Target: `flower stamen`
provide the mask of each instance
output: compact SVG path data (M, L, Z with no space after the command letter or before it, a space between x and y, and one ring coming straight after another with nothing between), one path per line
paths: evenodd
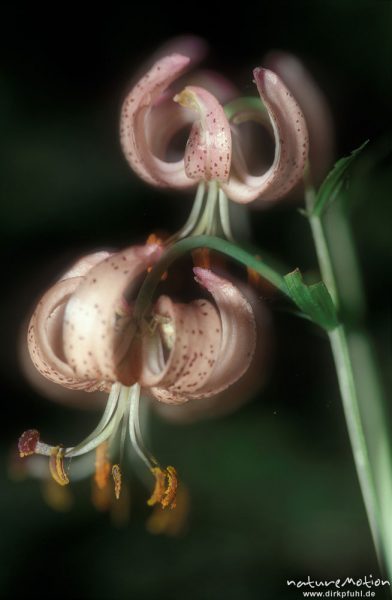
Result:
M114 464L112 468L112 475L114 483L114 487L115 495L116 499L119 500L121 491L122 477L120 466L118 464Z
M165 494L166 486L165 484L166 476L165 472L159 467L155 467L150 470L155 478L155 486L151 496L146 503L150 506L153 506L158 503L160 503Z
M50 473L52 477L59 485L63 486L69 484L69 479L64 469L64 448L60 446L52 448L49 460L49 467Z
M172 509L176 507L176 496L178 485L178 479L176 469L169 465L165 470L160 467L156 467L150 470L155 478L155 486L152 494L147 503L150 507L160 503L162 508L168 508Z

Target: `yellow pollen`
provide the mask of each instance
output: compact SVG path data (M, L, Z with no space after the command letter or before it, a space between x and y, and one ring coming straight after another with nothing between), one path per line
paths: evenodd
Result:
M183 107L188 108L197 112L199 111L199 107L196 99L196 95L187 88L185 88L179 93L174 96L173 100L179 104Z
M161 502L162 507L164 508L168 507L172 509L176 507L176 497L178 485L178 480L177 473L174 467L168 466L166 470L167 474L167 488L163 499Z
M62 486L69 484L69 480L67 475L64 470L64 450L60 445L52 449L49 460L49 467L50 473L55 482Z
M118 464L114 464L112 468L112 475L114 483L114 487L115 495L116 499L119 500L121 491L121 487L122 477L120 467Z
M151 496L147 503L150 506L160 503L163 508L175 508L176 504L176 496L178 485L178 480L177 473L174 467L169 466L165 469L161 469L160 467L153 467L151 470L155 478L155 487Z
M158 245L162 245L163 241L163 240L154 233L150 233L146 241L146 244L149 245L157 244Z

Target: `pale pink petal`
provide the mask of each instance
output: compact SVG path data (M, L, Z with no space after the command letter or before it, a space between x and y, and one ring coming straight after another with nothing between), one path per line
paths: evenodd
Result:
M296 57L288 53L280 51L275 51L268 54L265 58L265 64L275 72L276 72L297 99L304 113L309 133L310 144L309 149L309 158L312 175L316 183L321 182L333 164L334 148L334 126L332 116L326 98L311 75Z
M215 275L209 271L197 268L195 272L199 283L208 289L214 298L217 308L205 300L199 300L186 305L173 303L168 297L161 297L156 304L154 313L158 323L158 333L144 334L142 342L142 370L140 381L159 400L168 404L180 404L192 399L214 395L225 389L241 377L250 365L255 348L255 322L250 305L238 289L226 280Z
M197 281L211 293L217 305L221 322L222 333L218 359L207 382L197 392L193 397L204 397L218 393L227 388L241 377L249 367L256 347L256 327L254 315L251 306L239 289L227 280L220 277L208 270L195 267L194 271Z
M273 162L267 172L260 176L252 176L243 169L236 166L236 171L232 170L231 176L228 183L221 185L227 195L233 200L240 203L247 203L259 198L265 200L273 200L281 197L291 190L302 177L308 154L308 136L304 116L295 99L277 75L268 69L256 68L254 72L255 81L261 98L267 109L270 117L275 139L275 154Z
M88 379L83 381L76 377L71 368L67 363L63 351L63 338L62 331L65 306L70 296L81 282L84 275L95 265L108 256L109 252L97 252L83 257L74 263L72 267L66 271L58 282L48 290L39 303L31 319L28 330L28 349L35 368L47 379L69 389L82 389L86 391L107 390L107 383L99 382Z
M142 352L142 370L139 380L142 386L150 388L155 397L167 403L176 404L186 402L194 390L202 386L210 374L216 361L220 345L221 329L220 319L216 309L211 303L205 300L197 300L189 304L174 304L168 296L160 296L154 308L154 313L157 324L157 331L155 335L147 331L143 337Z
M223 182L227 181L229 176L231 160L231 138L230 127L222 107L213 95L202 88L193 86L188 86L174 99L183 106L188 108L197 113L199 118L194 123L187 143L184 160L186 173L188 177L195 179L217 180Z
M127 386L135 380L134 371L136 366L131 359L126 360L132 339L132 328L129 327L132 316L132 297L140 275L159 258L162 250L157 244L143 246L133 246L109 257L91 269L70 298L65 309L63 334L64 342L64 351L67 361L79 379L94 379L112 382L119 381Z
M84 410L98 409L105 406L107 399L107 394L104 392L88 390L92 393L85 394L85 390L77 390L74 388L67 388L59 385L58 378L56 383L43 376L33 364L28 347L26 343L29 322L25 322L21 328L18 346L18 360L21 371L28 382L39 394L39 395L48 399L71 407L80 408Z
M173 93L168 94L162 94L158 101L154 104L154 108L150 113L147 122L147 129L146 134L151 150L156 157L160 159L169 161L174 160L178 160L179 156L172 157L170 150L170 142L179 131L189 129L188 134L195 119L194 112L180 106L173 102ZM187 83L192 86L202 87L206 89L216 97L221 104L225 104L239 93L234 85L218 73L213 71L201 70L187 77ZM181 152L181 160L183 156L183 149Z
M160 159L172 162L172 157L167 155L169 143L175 134L193 123L194 117L190 112L173 103L174 92L165 89L155 101L153 108L146 119L146 131L147 141L153 154ZM181 35L170 39L165 43L144 62L134 78L136 84L157 61L174 54L181 55L190 59L187 69L192 68L203 60L208 53L208 43L198 36L190 35ZM221 100L227 101L229 93L232 97L233 93L229 91L232 86L218 74L203 71L203 73L191 75L190 80L187 76L187 81L205 87L201 81L207 82L213 86L211 91ZM177 92L185 86L185 76L180 77L173 83ZM222 98L213 90L218 90L223 94ZM182 151L181 160L183 155Z
M205 419L220 417L238 410L241 406L255 397L256 392L261 390L266 381L273 352L271 329L271 321L269 312L254 290L248 286L243 286L241 291L251 305L256 322L257 338L255 351L250 364L244 375L226 389L215 395L202 398L192 399L180 406L173 406L160 402L153 402L152 407L163 417L175 423L189 423Z
M65 358L62 346L63 341L62 330L65 306L70 296L76 289L83 279L82 277L72 277L58 282L48 290L39 303L31 319L28 330L28 348L33 363L37 370L46 378L53 382L71 389L82 389L89 391L106 388L106 385L88 378L82 380L75 374Z
M189 67L190 59L179 54L174 54L159 60L133 89L124 101L121 118L120 133L122 147L126 158L130 165L138 175L150 184L166 187L177 187L184 188L192 186L194 183L185 173L183 160L173 163L166 162L154 155L151 146L151 135L159 136L160 126L156 126L153 132L149 126L149 117L154 105L160 102L167 87Z

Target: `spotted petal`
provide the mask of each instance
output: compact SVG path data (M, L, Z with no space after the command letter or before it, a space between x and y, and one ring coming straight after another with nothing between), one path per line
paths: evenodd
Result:
M281 197L291 190L302 177L308 154L308 136L304 116L295 99L277 75L268 69L256 68L254 72L255 81L261 98L267 109L272 125L275 142L275 153L273 162L267 172L260 176L251 176L240 163L235 165L228 183L222 185L225 192L233 200L240 203L250 202L258 198L265 200L273 200Z
M153 107L165 98L164 92L168 86L188 68L191 59L179 54L173 54L159 60L138 83L132 90L125 100L122 111L120 128L121 142L125 156L130 165L139 176L149 183L153 185L186 188L195 184L185 173L183 160L173 163L166 162L154 154L152 148L152 137L159 135L159 127L155 126L153 132L149 125L150 114ZM166 127L167 122L162 120L162 126Z
M195 397L203 397L219 393L236 381L244 374L250 365L256 344L256 326L252 308L248 301L238 288L228 281L208 270L195 267L194 271L197 281L210 292L214 299L218 308L221 322L222 333L218 360L207 383Z
M63 334L64 342L64 352L68 363L73 369L76 376L80 379L95 379L114 383L118 381L126 385L134 384L136 364L130 359L125 361L134 334L129 326L132 316L132 295L140 275L160 257L161 249L156 243L144 246L133 246L109 257L91 269L70 298L65 309Z
M61 280L52 286L41 299L31 319L28 330L28 349L35 368L46 378L69 389L83 389L87 391L93 391L99 389L106 389L106 384L87 378L83 380L76 376L67 362L63 352L63 334L62 330L65 306L69 298L83 280L84 276L92 266L96 264L108 256L108 252L98 252L82 258L62 276Z
M143 352L142 371L140 381L142 386L151 388L151 392L157 399L169 404L181 404L193 398L202 398L216 394L225 389L240 378L249 367L255 348L255 322L250 305L238 289L228 281L205 269L195 268L196 280L213 295L217 307L205 300L198 300L187 305L173 303L167 296L160 297L155 307L155 313L159 331L153 335L146 333L143 338Z
M312 177L316 183L321 182L333 163L334 147L334 128L332 116L326 99L317 83L299 60L291 54L281 51L275 51L268 54L265 58L265 62L282 80L295 96L299 103L305 116L310 138L309 157Z
M231 138L230 127L222 107L214 96L201 87L193 86L188 86L173 99L198 114L199 118L194 123L188 140L184 158L185 162L185 170L188 177L198 180L203 179L211 180L215 179L222 182L227 182L229 175L231 160Z

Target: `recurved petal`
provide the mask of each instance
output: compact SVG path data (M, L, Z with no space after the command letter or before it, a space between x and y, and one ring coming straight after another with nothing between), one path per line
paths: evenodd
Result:
M155 243L144 246L133 246L108 257L90 270L70 298L65 308L63 333L64 351L67 361L72 367L77 377L84 380L90 378L112 382L119 381L128 386L135 380L134 371L136 365L131 360L126 360L134 333L129 325L132 317L132 297L140 275L159 258L162 248Z
M309 133L310 144L309 151L309 158L312 176L316 183L321 182L333 163L334 147L335 143L333 118L327 101L317 83L301 62L294 55L281 51L275 51L268 54L265 58L265 62L283 81L297 99L304 113Z
M33 363L37 370L46 378L69 389L82 389L88 391L92 391L106 388L103 384L88 378L82 379L75 374L65 358L63 351L63 335L62 331L65 306L70 296L76 289L83 279L82 277L72 277L58 282L47 291L40 301L31 319L28 330L28 349Z
M75 389L82 389L87 391L106 390L106 384L88 379L83 381L76 377L66 360L63 351L63 322L65 306L70 296L75 290L82 280L84 275L95 265L108 256L109 252L101 251L82 257L69 269L65 272L59 281L47 291L40 301L31 319L28 329L28 349L33 363L37 370L47 379L66 388Z
M153 408L158 411L161 416L175 423L188 423L211 418L216 418L234 412L255 396L256 392L260 391L267 378L273 352L271 321L269 311L260 300L259 296L250 286L245 286L240 289L250 304L255 318L256 326L256 347L250 364L244 375L226 389L215 395L202 398L192 399L188 402L180 406L172 406L159 402L153 403Z
M209 378L193 397L204 397L216 394L227 388L244 374L250 365L256 346L256 323L251 305L237 287L227 280L214 274L212 271L195 267L194 271L197 281L210 292L214 299L218 309L221 323L221 340L218 358Z
M158 333L143 336L143 370L140 385L150 388L151 393L159 400L168 404L179 404L191 399L204 398L216 394L225 389L241 377L249 366L255 349L256 333L255 322L251 307L239 290L228 281L205 269L195 268L196 280L211 293L217 306L205 300L198 300L187 305L175 304L167 297L160 297L154 310L156 317L160 323Z
M261 98L268 111L273 131L275 143L275 152L273 162L267 172L260 176L251 176L240 163L235 165L228 182L222 186L227 195L233 200L240 203L246 203L259 198L263 200L275 200L287 194L296 184L302 178L308 155L308 135L304 116L297 102L279 77L271 71L258 67L254 72L255 81Z
M195 86L188 86L173 99L183 106L190 109L198 115L198 119L193 124L187 144L184 158L185 164L185 170L188 177L198 180L202 179L226 182L229 177L231 158L231 138L230 127L222 107L214 96L203 88Z
M172 94L162 94L158 101L154 105L154 109L150 111L147 126L148 124L147 135L152 153L159 159L169 161L183 159L184 152L170 146L170 143L178 132L182 130L189 131L195 119L194 112L174 102ZM201 87L210 91L221 104L224 104L238 95L237 88L228 80L217 72L206 70L201 70L191 74L186 81L193 86Z
M150 388L156 398L170 404L178 404L187 402L193 392L201 387L208 378L217 359L220 346L221 332L221 324L217 310L211 303L205 300L197 300L188 304L173 303L169 297L161 295L154 308L155 331L146 331L143 337L142 350L142 370L139 381L143 387Z
M159 126L155 125L153 133L149 125L149 118L155 104L159 104L165 97L165 91L174 80L181 76L190 65L190 59L180 54L172 54L157 61L154 65L132 90L125 100L122 109L120 128L121 143L126 158L130 165L139 176L149 183L155 185L185 188L194 185L193 180L189 179L185 173L183 160L171 163L165 161L154 154L151 144L151 135L159 136ZM165 129L167 124L162 120L161 125ZM158 140L158 147L162 145Z

